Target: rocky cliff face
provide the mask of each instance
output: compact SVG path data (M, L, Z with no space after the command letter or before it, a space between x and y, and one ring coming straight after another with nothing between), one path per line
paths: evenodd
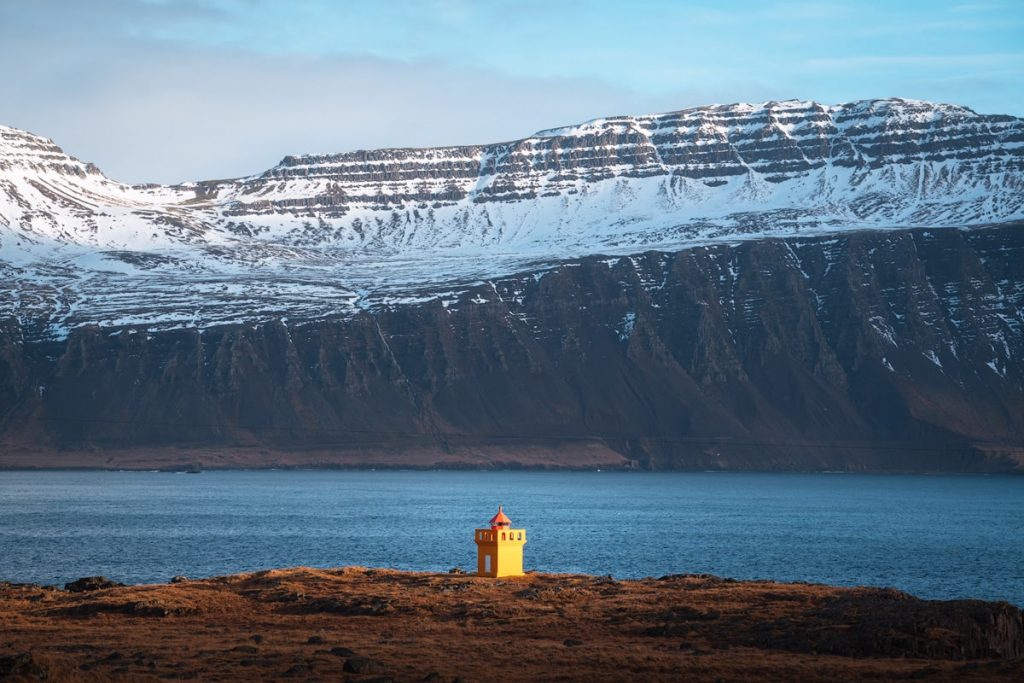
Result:
M55 449L167 447L427 451L436 463L468 451L603 446L647 468L700 468L1005 471L1021 468L1020 444L1024 442L1024 232L1019 224L971 230L943 229L861 232L825 237L794 237L567 261L547 271L495 279L456 296L305 323L274 322L158 332L145 328L76 328L63 340L26 340L18 322L9 319L0 338L0 414L7 449L29 446Z
M820 207L849 203L847 216L895 218L919 199L932 206L918 206L911 219L922 223L951 208L939 189L974 184L973 179L990 178L984 189L991 191L1007 179L1015 187L1024 164L1024 127L1014 117L980 116L962 107L901 100L871 100L836 106L797 101L702 107L655 116L626 116L598 119L581 125L542 131L527 139L493 145L427 149L391 149L332 155L290 157L257 178L203 186L236 200L232 213L306 212L319 206L330 216L366 208L406 209L410 204L427 203L435 209L469 200L476 205L588 194L588 187L612 179L637 180L659 178L658 191L668 208L688 203L709 204L716 194L737 194L729 182L740 177L752 200L774 194L771 186L810 178ZM985 213L983 197L974 207L952 209L957 221L966 222ZM889 169L887 189L859 187L880 169Z

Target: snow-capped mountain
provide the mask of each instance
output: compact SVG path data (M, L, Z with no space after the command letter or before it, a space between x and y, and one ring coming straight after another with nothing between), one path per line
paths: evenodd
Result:
M128 186L111 180L41 137L0 127L0 466L146 467L204 452L210 466L335 464L505 467L514 462L578 467L1022 471L1024 457L1024 120L980 115L962 107L901 100L876 100L835 106L796 102L704 107L661 115L602 119L502 144L290 157L259 176L167 186Z
M107 179L95 167L68 156L48 139L0 126L0 268L6 284L0 315L14 315L42 336L62 336L79 325L174 327L208 326L232 321L331 316L381 304L449 297L475 283L519 271L542 270L566 258L597 254L618 255L716 242L873 228L972 226L1024 219L1024 120L1007 116L985 116L959 106L888 98L832 106L798 101L699 107L661 115L612 117L540 132L523 140L489 145L417 149L391 149L289 157L262 174L234 180L194 182L175 186L129 186Z

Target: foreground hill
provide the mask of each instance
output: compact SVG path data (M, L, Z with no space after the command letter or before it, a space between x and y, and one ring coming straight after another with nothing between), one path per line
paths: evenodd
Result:
M463 576L346 568L337 570L292 569L160 585L103 588L103 583L75 582L75 593L29 585L0 584L0 620L5 632L0 649L0 675L11 673L25 680L272 680L478 681L493 680L757 680L762 681L917 680L1015 681L1024 676L1024 621L1020 610L1006 603L924 601L893 590L733 581L706 576L677 576L626 582L606 577L538 574L500 580Z

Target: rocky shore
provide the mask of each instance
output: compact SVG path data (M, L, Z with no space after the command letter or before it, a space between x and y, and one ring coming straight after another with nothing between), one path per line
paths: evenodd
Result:
M965 680L1024 680L1024 615L1011 604L976 601L925 601L895 590L732 580L703 575L681 575L630 581L595 576L538 574L498 581L460 574L417 573L348 567L331 570L299 568L196 580L176 576L166 585L123 586L96 576L59 587L0 582L0 678L15 680L350 680L354 681L625 680Z

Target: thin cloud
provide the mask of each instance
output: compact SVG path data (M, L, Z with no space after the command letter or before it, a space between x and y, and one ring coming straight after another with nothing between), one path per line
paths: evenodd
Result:
M409 63L365 57L302 58L267 57L213 50L192 51L169 58L159 50L125 63L105 63L98 72L76 75L76 83L53 77L66 107L54 109L44 100L23 99L18 106L0 106L5 121L51 137L78 156L98 163L110 176L135 182L167 182L258 173L288 154L343 151L362 148L483 143L519 137L553 125L572 123L614 110L635 111L664 103L598 82L575 79L517 79L487 71L434 63Z
M842 70L885 69L920 66L935 67L949 67L996 66L1012 64L1024 64L1024 53L998 53L1000 54L926 55L864 56L836 58L829 57L806 60L800 66L805 69L833 71Z
M971 3L956 5L949 8L948 12L956 14L969 14L988 13L996 11L1003 11L1007 9L1007 4L999 3L987 2L989 3Z
M1024 64L1012 25L1021 18L1019 9L963 16L964 24L994 23L999 27L965 31L915 30L947 20L950 3L864 5L847 2L741 2L727 10L711 0L637 0L626 13L612 0L495 0L486 4L461 0L382 0L372 3L313 0L51 0L0 2L0 65L5 69L0 121L46 135L120 180L166 182L257 173L289 154L390 146L420 146L494 142L600 116L673 110L702 104L794 98L834 103L889 94L925 99L947 99L996 113L1024 113ZM865 32L880 25L899 29L869 37Z

